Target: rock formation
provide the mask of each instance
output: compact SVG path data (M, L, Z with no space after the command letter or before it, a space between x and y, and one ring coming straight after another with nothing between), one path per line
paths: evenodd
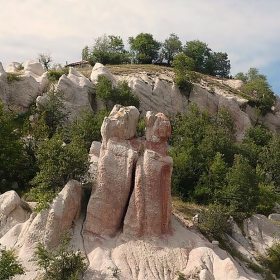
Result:
M125 233L137 237L145 235L160 235L168 232L171 212L171 186L172 160L167 154L167 139L171 132L170 121L162 114L155 115L151 112L148 112L146 118L146 141L135 138L136 130L136 126L139 116L138 110L134 107L123 107L116 105L113 109L108 118L105 119L101 128L102 140L103 138L97 170L97 176L96 189L92 194L88 205L87 216L84 228L85 233L89 233L99 236L115 236L121 229Z

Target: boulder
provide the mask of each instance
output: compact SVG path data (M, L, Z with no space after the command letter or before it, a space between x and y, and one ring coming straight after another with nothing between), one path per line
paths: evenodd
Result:
M65 107L66 111L69 112L69 120L73 119L81 110L92 110L91 98L90 97L90 92L93 91L93 84L85 76L78 72L74 68L70 67L68 76L62 75L58 81L57 90L64 92L63 100Z
M255 250L257 252L262 255L266 256L266 249L272 246L275 242L276 241L280 239L275 236L275 233L280 232L280 225L277 225L266 217L266 216L258 214L256 214L251 217L245 220L244 219L243 225L245 234L247 239L250 240L251 245Z
M117 85L116 79L115 78L111 73L103 64L99 63L95 63L94 67L93 68L90 76L90 80L91 80L93 84L96 84L98 80L98 76L100 75L104 75L108 77L112 82L112 85L115 86Z
M133 176L138 155L139 142L135 139L136 127L139 115L138 110L134 107L123 107L116 105L108 117L104 119L101 129L102 138L102 142L98 164L96 185L96 189L91 195L88 205L86 219L84 227L84 232L100 236L115 236L122 227L123 221L126 211L128 201L131 191L131 187L133 183Z
M21 65L19 62L14 62L10 63L10 64L6 66L6 72L11 73L18 72Z
M22 207L23 203L18 195L15 191L11 190L6 192L1 195L0 196L0 238L4 235L12 228L16 225L24 222L28 219L30 215L30 211L28 211L28 206L25 208L27 208L25 211Z
M43 67L39 62L32 60L27 60L24 65L24 72L29 72L33 73L38 76L41 76L45 71Z
M280 219L280 214L276 213L272 213L274 214L270 214L268 217L268 219L276 221L278 221L279 223Z
M55 199L49 212L45 228L45 233L44 242L47 246L52 247L57 246L64 234L68 232L71 228L74 221L78 219L80 214L81 209L82 189L81 184L77 181L71 179L65 186Z

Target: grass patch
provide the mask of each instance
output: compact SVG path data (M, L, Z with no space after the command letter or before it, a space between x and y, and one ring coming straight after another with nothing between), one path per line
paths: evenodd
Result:
M173 211L176 213L182 213L186 219L192 219L194 215L200 212L205 208L204 206L195 204L196 203L186 202L182 201L181 199L177 197L173 197L172 200Z
M17 81L21 81L22 79L21 73L7 73L7 79L8 83L16 82Z

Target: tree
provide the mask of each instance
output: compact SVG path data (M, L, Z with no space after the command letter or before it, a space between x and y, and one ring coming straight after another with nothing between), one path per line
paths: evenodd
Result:
M102 124L105 117L109 115L109 112L105 110L102 110L97 113L88 110L84 110L79 113L76 117L63 131L65 134L65 138L69 141L76 137L80 137L85 145L86 149L89 150L92 143L92 141L101 141L102 139L100 129Z
M114 104L120 104L124 106L134 106L138 108L140 104L140 102L139 98L135 95L133 93L131 89L126 81L120 82L118 83L116 87L113 87L112 82L106 75L99 75L95 90L96 90L96 97L101 100L105 103L106 110L109 110L109 106L110 102Z
M158 41L154 40L153 35L152 35L148 33L139 33L135 38L133 37L129 37L128 41L130 46L131 51L133 52L135 61L140 64L151 64L153 60L156 60L158 56L158 52L161 44Z
M120 64L129 62L129 54L124 48L124 44L122 38L118 36L112 35L107 36L105 33L102 37L98 37L94 40L94 44L90 51L87 45L82 51L82 55L87 56L87 60L92 64L96 62L102 63L103 65L110 64Z
M250 68L247 73L238 72L234 79L241 79L244 83L241 91L247 95L253 105L255 105L259 114L263 116L267 114L271 109L272 106L275 105L276 97L274 93L271 89L271 87L268 83L265 75L259 74L259 70L256 68Z
M73 137L70 143L66 144L62 138L62 133L57 133L53 135L51 139L46 139L37 149L35 154L39 169L36 175L30 183L35 187L28 192L32 199L39 202L37 210L45 209L48 205L48 204L64 186L70 179L82 180L86 174L88 167L88 151L80 137Z
M182 42L180 41L178 36L174 33L172 33L164 42L162 46L162 50L163 56L167 61L168 65L170 66L175 56L178 54L182 51Z
M50 137L54 134L58 127L63 125L68 118L69 113L66 110L63 100L64 92L60 90L55 90L54 86L51 86L51 87L47 93L45 102L39 103L38 102L38 106L42 116L44 117L46 125L49 127L50 133Z
M48 71L50 67L50 64L53 60L50 53L38 53L38 61L42 64L45 69L46 70Z
M230 62L228 58L228 54L227 53L217 52L211 52L208 60L206 61L205 70L206 73L213 76L217 76L222 78L226 78L229 76L231 65L230 67Z
M259 193L258 180L255 169L252 168L249 163L248 160L241 155L235 154L233 165L230 169L227 175L227 182L228 186L224 190L224 201L229 205L237 212L254 213L259 199Z
M22 265L19 262L17 258L12 250L7 250L2 248L0 251L0 280L8 280L12 278L12 277L16 275L20 275L24 274L24 270Z
M118 83L116 89L115 87L115 92L114 97L112 101L116 104L120 104L123 106L134 106L139 109L140 104L140 100L132 91L127 82L128 81L122 81Z
M112 81L105 75L100 75L99 74L97 83L95 87L96 98L104 102L105 103L105 107L108 112L109 109L109 104L113 97L114 91Z
M21 129L19 123L19 116L9 111L4 109L4 104L0 102L0 165L0 183L4 178L8 183L17 181L22 188L29 181L31 176L33 175L33 171L30 158L26 151L26 145L21 133ZM5 191L4 186L0 185L0 192Z
M84 60L89 61L90 59L90 50L88 45L86 45L82 50L82 60Z
M84 259L80 251L76 252L71 248L69 250L69 239L65 238L62 241L60 246L56 249L47 249L41 242L37 245L35 253L37 260L38 265L44 270L44 280L78 280L81 273L85 270L86 266Z
M280 175L279 171L280 165L280 136L277 134L273 134L272 138L270 140L267 145L263 148L259 156L259 160L258 163L265 173L266 177L267 177L271 180L275 187L278 193L279 192L280 194Z
M185 55L193 59L194 61L194 71L202 73L206 73L206 64L210 56L211 52L211 50L206 43L204 43L198 40L193 40L195 41L187 41L185 46L184 47L184 51Z
M193 87L192 80L193 76L192 72L194 69L194 60L191 58L182 53L181 53L177 55L176 55L173 60L172 65L174 68L175 75L174 80L175 84L182 90L186 92L187 97L191 91Z

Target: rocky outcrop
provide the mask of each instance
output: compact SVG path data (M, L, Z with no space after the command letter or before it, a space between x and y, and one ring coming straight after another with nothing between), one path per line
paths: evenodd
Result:
M121 107L116 105L108 117L104 119L101 129L102 139L102 143L98 165L97 175L96 190L92 195L88 204L87 215L84 228L85 231L99 236L114 236L121 229L134 178L133 177L136 162L138 158L138 153L140 142L135 138L136 126L139 116L138 110L134 107Z
M9 109L14 111L20 113L27 111L32 103L34 102L38 95L41 95L45 89L48 81L47 77L47 73L44 73L42 66L38 63L33 61L27 61L25 65L24 70L18 77L18 80L14 80L8 81L7 74L4 70L1 63L0 72L0 99Z
M136 126L139 116L138 110L134 107L123 107L116 105L113 109L108 118L105 119L101 128L102 139L103 139L98 163L96 188L91 197L88 205L86 221L84 227L85 233L100 236L114 236L121 230L126 234L138 237L145 235L159 235L167 233L170 228L171 204L171 186L172 158L167 155L167 139L171 133L171 128L169 120L161 113L156 115L148 111L146 118L146 139L141 141L135 138L136 130Z
M6 72L8 72L13 73L21 71L19 69L21 65L21 64L17 62L13 62L11 63L10 64L6 66Z
M33 256L37 243L41 242L49 247L53 247L59 244L60 240L67 234L71 236L74 232L74 224L77 227L79 216L80 218L82 191L81 184L76 181L69 181L50 206L50 209L44 210L37 214L24 211L29 216L24 219L18 219L21 217L17 212L21 202L17 194L12 191L4 194L0 196L1 201L2 199L6 202L1 204L1 208L2 211L8 219L1 219L1 233L3 229L2 226L3 221L9 224L9 228L4 227L5 231L0 238L0 244L8 248L17 248L18 255L23 263L26 273L24 276L20 276L14 279L35 279L38 274L36 264ZM11 216L14 220L16 216L17 218L16 222L10 223ZM83 250L83 246L76 249Z
M134 183L134 188L129 203L127 212L125 217L123 230L124 234L128 234L136 237L157 235L158 236L169 232L170 228L171 204L171 188L172 158L167 155L167 139L171 133L171 128L170 123L166 117L161 113L155 115L151 112L148 112L146 118L146 140L143 144L141 154L137 162Z
M90 95L93 90L93 84L82 74L76 71L74 68L70 67L68 76L62 75L58 82L57 89L62 91L64 94L63 98L66 111L69 112L69 116L70 120L74 118L81 110L92 110L91 105L91 99Z

